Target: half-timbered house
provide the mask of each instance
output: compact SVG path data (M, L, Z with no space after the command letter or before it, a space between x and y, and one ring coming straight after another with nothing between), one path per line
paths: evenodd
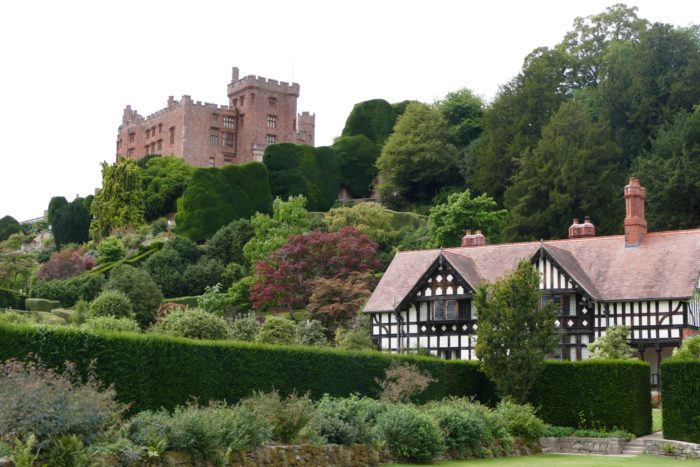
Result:
M587 346L611 326L622 325L630 327L630 342L639 351L639 357L651 363L654 379L661 359L669 356L685 337L696 334L700 328L700 229L648 233L644 213L645 190L634 177L625 188L627 214L624 223L625 235L595 236L595 227L588 218L581 224L575 219L569 230L569 239L505 244L487 245L484 235L467 231L461 247L397 253L363 310L371 316L373 339L382 350L394 352L422 348L435 355L450 359L476 359L475 346L479 322L478 313L472 302L477 287L486 282L492 282L512 271L523 257L529 259L540 273L542 298L559 305L555 328L561 340L553 358L572 360L587 359Z

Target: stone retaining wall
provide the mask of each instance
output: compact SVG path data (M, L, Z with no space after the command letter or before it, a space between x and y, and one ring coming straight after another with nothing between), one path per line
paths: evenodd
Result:
M679 441L660 439L644 439L644 453L650 454L686 458L700 458L700 444Z
M600 438L578 437L541 437L540 441L543 453L565 453L588 454L599 454L604 455L621 454L628 441L623 438Z

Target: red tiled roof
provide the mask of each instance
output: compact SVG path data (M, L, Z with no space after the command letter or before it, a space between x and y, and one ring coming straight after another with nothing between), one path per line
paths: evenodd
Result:
M687 298L693 295L700 271L700 229L650 233L645 235L638 248L625 248L625 240L623 235L560 240L492 245L477 247L444 249L444 256L472 287L476 287L483 281L493 281L512 271L521 259L532 257L542 245L555 261L583 288L597 301L622 301L629 300ZM408 295L415 284L439 256L440 250L398 252L365 307L366 312L391 311Z

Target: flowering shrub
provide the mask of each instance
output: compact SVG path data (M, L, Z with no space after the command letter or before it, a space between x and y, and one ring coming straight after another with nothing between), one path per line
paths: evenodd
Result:
M57 279L62 279L74 276L91 269L95 266L96 262L94 257L81 254L80 250L76 248L68 248L54 253L48 261L42 264L37 273L37 278L46 280Z

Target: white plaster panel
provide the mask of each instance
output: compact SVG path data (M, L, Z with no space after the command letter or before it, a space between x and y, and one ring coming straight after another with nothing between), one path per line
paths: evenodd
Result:
M394 337L390 338L390 348L392 349L396 349L397 347L397 338L392 338Z
M438 346L437 336L429 336L430 343L429 347L432 348L437 348Z
M451 335L449 341L450 339L450 347L459 347L459 336Z
M422 348L428 348L428 337L426 336L422 336L420 337L419 338L419 346Z
M678 329L671 329L671 337L674 338L679 338L680 336L680 330Z
M680 325L684 324L683 315L681 314L674 314L672 317L672 324L676 325Z
M410 349L414 349L418 348L418 339L415 337L410 337L408 340L408 346Z
M417 320L417 313L415 305L411 305L410 309L409 310L409 318L408 318L410 322L416 322Z
M384 350L390 350L390 345L389 338L382 338L381 341L381 348Z
M439 346L442 348L448 347L448 336L440 336L439 341Z
M668 329L660 329L659 332L659 338L663 339L664 338L668 338L669 336Z

